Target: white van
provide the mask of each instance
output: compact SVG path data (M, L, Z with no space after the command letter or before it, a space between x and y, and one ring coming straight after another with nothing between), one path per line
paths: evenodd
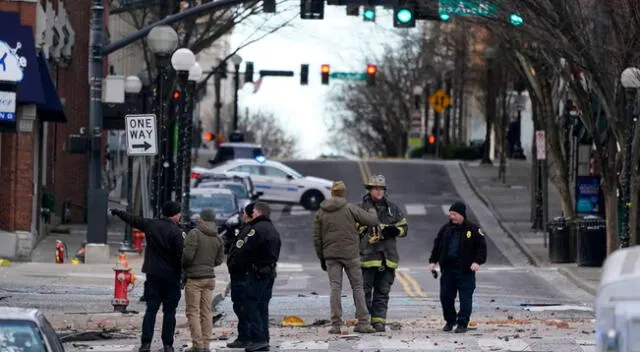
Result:
M597 351L640 352L640 246L637 246L618 250L611 254L604 263L602 277L596 299L596 331Z

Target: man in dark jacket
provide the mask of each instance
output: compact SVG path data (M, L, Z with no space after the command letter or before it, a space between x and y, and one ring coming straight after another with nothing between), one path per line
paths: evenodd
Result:
M236 241L236 246L239 250L237 254L239 261L239 267L247 269L245 306L250 328L250 337L251 343L244 350L248 352L269 350L269 320L268 307L272 294L273 285L276 275L276 265L279 258L281 244L280 235L269 218L271 210L268 204L258 201L254 206L251 221L247 224L251 227L244 240Z
M408 226L407 220L401 209L386 197L386 181L384 175L372 175L365 186L368 192L364 197L361 206L366 210L376 211L381 224L377 226L367 226L363 224L358 225L361 236L360 251L364 283L365 298L371 317L371 322L374 329L379 332L385 332L389 296L395 276L395 272L399 264L399 254L397 248L396 239L407 236Z
M437 263L439 264L442 272L440 283L440 299L446 324L442 330L450 332L457 323L455 333L466 333L472 310L472 298L476 285L475 272L479 270L480 265L485 264L487 255L486 242L483 231L478 225L466 220L466 205L461 202L456 202L449 208L449 222L441 228L434 241L434 245L429 260L429 270L434 271ZM455 297L459 293L460 305L460 311L456 314L455 305Z
M223 242L217 232L217 226L215 220L215 212L211 209L203 209L200 213L199 223L194 229L190 230L185 239L182 259L187 280L185 290L186 315L188 320L193 346L192 350L196 352L208 352L213 332L213 315L212 308L215 283L215 276L214 267L223 263Z
M232 234L227 233L225 243L225 247L227 247L227 265L230 277L230 293L234 312L238 319L237 329L238 337L233 341L227 344L227 348L245 348L251 344L251 337L250 328L247 311L245 306L246 296L246 285L248 273L248 269L242 258L241 250L245 242L248 233L253 229L250 223L253 212L254 204L250 203L245 208L242 215L243 225Z
M155 325L156 316L161 304L163 309L162 339L165 352L174 352L173 346L176 320L175 316L177 306L181 297L181 291L180 287L181 281L183 244L184 233L178 224L181 214L181 206L178 202L169 201L162 206L163 217L159 219L147 219L115 209L111 209L112 214L120 218L125 222L145 233L146 245L142 270L146 275L147 286L145 296L147 305L143 321L140 352L150 351Z
M347 274L353 293L353 298L356 309L356 316L358 322L354 329L355 332L364 333L371 333L375 332L369 321L370 317L366 304L363 286L363 280L359 257L359 236L356 230L356 222L366 226L374 226L379 224L378 218L374 211L368 212L355 205L349 204L345 198L346 187L342 181L337 181L331 187L331 198L323 201L320 205L320 210L316 213L313 226L315 250L321 262L322 269L328 272L331 290L330 302L331 312L331 325L330 334L341 334L341 328L343 323L341 299L343 275L343 270Z

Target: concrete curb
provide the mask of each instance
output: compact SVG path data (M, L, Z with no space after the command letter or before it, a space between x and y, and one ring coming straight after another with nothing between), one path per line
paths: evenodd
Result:
M499 225L502 229L514 242L517 246L528 259L533 266L540 267L545 265L537 258L517 236L515 236L509 227L503 223L493 204L481 193L475 181L469 174L463 161L458 163L470 187L477 196L489 209L494 215Z
M585 283L583 279L582 279L566 268L562 267L558 267L558 272L559 272L569 279L573 284L585 291L594 296L597 296L597 293L598 289L591 286Z

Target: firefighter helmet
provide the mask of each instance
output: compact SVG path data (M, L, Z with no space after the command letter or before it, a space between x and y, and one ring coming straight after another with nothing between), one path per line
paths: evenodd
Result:
M373 175L369 177L368 181L365 185L365 188L368 189L375 187L381 187L385 189L386 189L386 180L384 176L382 175Z

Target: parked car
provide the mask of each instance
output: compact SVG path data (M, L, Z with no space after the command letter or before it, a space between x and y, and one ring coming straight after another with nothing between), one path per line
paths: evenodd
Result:
M217 165L230 160L243 158L260 159L267 159L260 144L245 143L229 142L227 143L222 143L218 149L214 158L208 161L213 165Z
M248 196L242 196L236 195L242 204L241 198L246 198L252 201L257 201L264 192L257 191L251 179L250 173L242 172L226 172L222 173L218 172L213 172L205 168L193 168L191 177L192 181L192 187L195 188L199 187L203 183L222 181L237 182L243 184Z
M309 176L305 176L290 167L279 162L266 160L260 161L253 159L234 159L211 169L211 172L218 172L222 173L235 172L245 172L251 175L251 178L256 188L263 192L261 199L269 202L293 204L299 204L309 210L317 210L321 202L325 199L330 197L330 189L333 181L325 179Z
M7 352L64 352L65 350L57 334L42 312L37 309L18 308L10 307L0 307L0 351Z
M190 220L196 223L199 219L199 214L201 210L208 208L214 209L216 214L216 224L220 229L228 220L232 223L236 222L240 223L240 207L234 194L231 190L224 188L195 188L190 191L189 206Z

